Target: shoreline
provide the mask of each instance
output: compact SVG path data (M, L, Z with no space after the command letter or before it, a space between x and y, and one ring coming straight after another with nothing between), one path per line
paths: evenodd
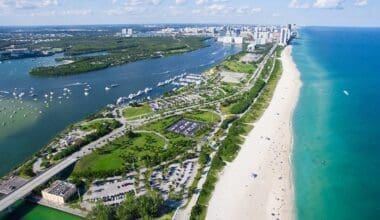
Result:
M237 157L232 163L228 163L220 176L209 204L206 219L295 219L294 196L292 166L293 130L292 126L293 114L297 104L301 86L300 75L291 55L292 46L286 47L281 56L283 68L283 73L277 85L272 99L268 107L263 115L255 124L254 129L250 132Z

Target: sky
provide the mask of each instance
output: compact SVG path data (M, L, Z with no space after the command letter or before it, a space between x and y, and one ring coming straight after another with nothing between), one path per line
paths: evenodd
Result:
M17 25L59 25L92 24L140 24L163 23L197 23L238 24L280 24L293 23L303 26L309 25L326 26L380 26L380 0L0 0L0 26Z

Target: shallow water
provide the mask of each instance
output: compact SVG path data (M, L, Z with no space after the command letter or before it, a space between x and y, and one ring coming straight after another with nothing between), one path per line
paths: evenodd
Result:
M299 102L294 117L295 144L294 149L294 168L297 215L298 219L318 220L323 219L380 219L380 158L380 130L378 126L380 122L380 65L378 52L380 48L380 29L360 28L304 28L301 32L301 38L294 42L293 56L301 74L303 85Z

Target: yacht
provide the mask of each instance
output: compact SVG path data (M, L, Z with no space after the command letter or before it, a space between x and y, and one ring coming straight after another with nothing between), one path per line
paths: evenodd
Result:
M144 92L147 93L151 91L153 91L151 90L153 89L148 87L144 89Z

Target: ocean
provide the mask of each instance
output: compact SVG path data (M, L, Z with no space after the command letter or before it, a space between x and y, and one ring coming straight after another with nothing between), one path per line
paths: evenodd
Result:
M293 119L294 124L293 173L295 181L296 205L297 220L335 220L380 219L380 80L380 29L372 28L347 28L307 27L300 30L300 39L293 40L293 57L301 74L303 84L299 101Z

